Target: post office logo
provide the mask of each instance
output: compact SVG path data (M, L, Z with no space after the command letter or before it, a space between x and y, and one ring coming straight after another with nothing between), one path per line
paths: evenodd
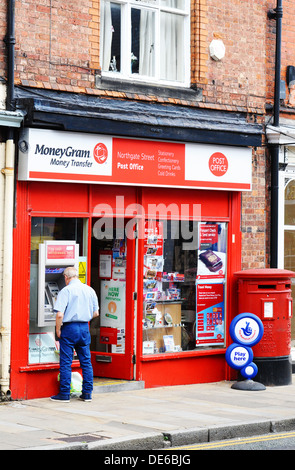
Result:
M105 144L101 143L97 143L94 148L93 153L94 158L97 163L101 164L105 163L108 157L108 150Z
M226 157L223 153L219 152L215 152L210 156L209 161L209 168L212 174L218 177L222 176L227 172L228 168L228 161Z

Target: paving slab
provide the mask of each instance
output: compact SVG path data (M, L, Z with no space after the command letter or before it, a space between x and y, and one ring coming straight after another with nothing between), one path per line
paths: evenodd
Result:
M295 376L291 385L271 387L259 391L237 390L231 388L233 382L222 381L214 383L185 385L147 389L133 385L124 389L121 382L119 389L104 388L94 392L92 402L84 402L74 395L69 403L54 402L47 398L19 401L6 401L0 403L0 450L114 450L167 449L171 446L187 443L208 441L234 437L241 437L257 433L279 432L295 429Z

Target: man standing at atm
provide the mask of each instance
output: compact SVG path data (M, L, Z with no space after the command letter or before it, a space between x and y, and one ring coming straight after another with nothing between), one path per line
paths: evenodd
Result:
M81 399L85 401L91 401L92 397L93 383L93 371L91 362L89 321L93 318L99 316L99 309L97 295L93 289L79 280L77 270L73 267L67 267L63 272L66 286L59 292L54 309L56 312L56 334L60 342L60 390L58 394L51 397L51 400L66 402L70 402L71 369L74 348L76 352L81 365L83 378Z

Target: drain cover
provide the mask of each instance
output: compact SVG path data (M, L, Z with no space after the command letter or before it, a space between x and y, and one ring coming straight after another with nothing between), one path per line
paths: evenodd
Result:
M107 437L99 435L87 434L78 434L80 435L75 435L68 437L60 437L57 439L55 438L54 440L59 440L65 442L91 442L99 440L108 439Z

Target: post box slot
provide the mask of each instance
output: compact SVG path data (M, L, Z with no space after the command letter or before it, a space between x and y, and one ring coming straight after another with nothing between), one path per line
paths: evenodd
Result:
M276 289L276 285L258 285L258 289Z

